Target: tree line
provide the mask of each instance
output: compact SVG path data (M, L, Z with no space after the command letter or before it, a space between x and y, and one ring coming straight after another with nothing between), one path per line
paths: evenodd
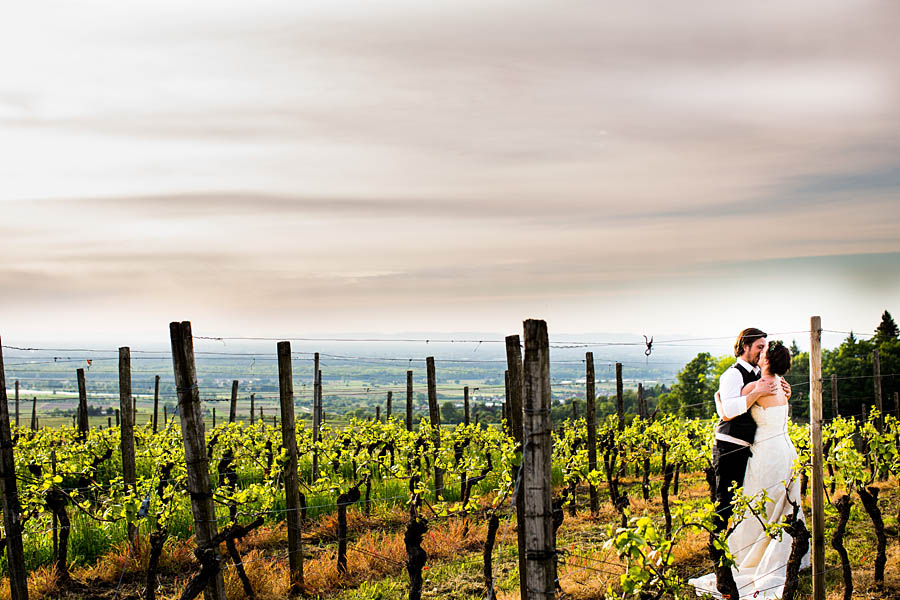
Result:
M832 373L836 376L839 412L846 416L860 415L875 404L873 352L878 349L880 354L882 398L885 411L894 410L894 393L900 390L900 330L889 312L884 310L880 323L869 339L861 339L851 332L837 348L822 350L824 413L826 419L834 417L832 403ZM660 408L686 418L709 418L715 415L714 395L718 389L718 381L721 374L734 363L734 356L713 356L707 352L700 352L677 374L677 381L670 390L660 396ZM808 399L809 367L809 352L801 352L794 340L790 346L792 358L791 370L785 377L793 387L792 414L795 419L808 421L809 405L802 399Z

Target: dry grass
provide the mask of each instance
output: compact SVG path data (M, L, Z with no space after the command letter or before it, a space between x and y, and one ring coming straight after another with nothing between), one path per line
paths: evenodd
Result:
M405 550L403 535L408 515L399 507L368 518L356 510L348 512L348 571L339 575L336 568L337 516L328 514L304 526L304 575L307 594L327 598L369 582L376 582L388 577L405 577ZM587 488L579 489L577 516L566 515L559 533L558 546L567 552L559 568L566 597L578 600L602 599L608 587L618 588L618 575L625 569L614 553L601 549L608 525L617 523L620 517L607 500L602 488L599 514L593 518L587 509ZM432 598L479 594L482 573L470 565L480 562L487 526L482 515L472 519L467 533L461 519L433 519L422 543L429 556L426 577L431 579L427 595ZM149 549L145 538L131 553L127 544L119 545L93 566L73 570L73 583L60 587L52 568L39 569L29 576L30 598L111 599L121 575L125 573L121 599L141 596ZM896 481L877 484L883 490L878 501L889 524L888 560L884 593L874 587L871 559L871 523L864 514L847 537L848 549L852 543L857 551L854 561L855 598L900 597L900 546L897 542L895 521L900 500ZM288 563L285 553L287 538L285 524L257 528L238 544L249 579L259 600L271 600L288 597ZM160 600L176 600L185 584L198 570L193 554L194 541L169 540L160 559ZM684 537L673 551L674 567L683 577L693 576L709 566L705 534L693 533ZM504 560L495 559L495 580L509 586L517 564L507 553L516 543L515 519L502 521L496 546L504 545ZM662 510L657 490L649 500L641 499L639 484L631 489L630 507L633 515L648 514L661 521ZM706 482L696 476L682 478L679 500L706 499ZM236 600L246 597L235 569L229 563L224 572L228 597ZM828 574L828 600L838 600L842 594L839 570ZM497 590L499 600L518 598L518 590ZM0 600L9 598L8 581L0 587Z

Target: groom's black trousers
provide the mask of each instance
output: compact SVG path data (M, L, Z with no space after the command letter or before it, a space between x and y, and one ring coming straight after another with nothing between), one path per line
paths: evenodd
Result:
M725 530L728 522L733 512L733 493L730 488L734 485L743 487L747 461L751 455L750 446L743 446L716 439L713 448L713 466L716 478L716 518L714 518L714 530L717 534Z

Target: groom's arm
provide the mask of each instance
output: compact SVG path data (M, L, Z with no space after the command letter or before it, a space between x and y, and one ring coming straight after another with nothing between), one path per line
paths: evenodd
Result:
M720 376L720 386L717 395L716 409L718 414L722 420L728 421L744 413L748 410L747 396L742 395L741 392L743 385L743 378L738 370L733 368L729 368Z

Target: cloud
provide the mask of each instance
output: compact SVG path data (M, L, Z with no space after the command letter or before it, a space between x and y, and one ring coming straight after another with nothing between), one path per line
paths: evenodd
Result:
M670 303L690 310L728 269L692 276L712 264L839 254L894 257L898 244L896 140L900 134L900 69L897 64L900 5L889 1L792 0L771 8L698 0L668 6L649 0L630 3L582 2L564 9L551 3L335 4L330 2L178 3L163 1L145 6L21 6L0 28L0 56L13 57L0 84L0 138L9 150L0 166L0 235L10 242L0 274L16 291L4 307L107 305L111 301L164 313L186 304L232 317L250 306L272 319L299 306L342 328L347 314L425 316L428 306L442 306L459 321L550 307L566 318L596 314L590 303L644 317L652 307L640 298L678 294Z

